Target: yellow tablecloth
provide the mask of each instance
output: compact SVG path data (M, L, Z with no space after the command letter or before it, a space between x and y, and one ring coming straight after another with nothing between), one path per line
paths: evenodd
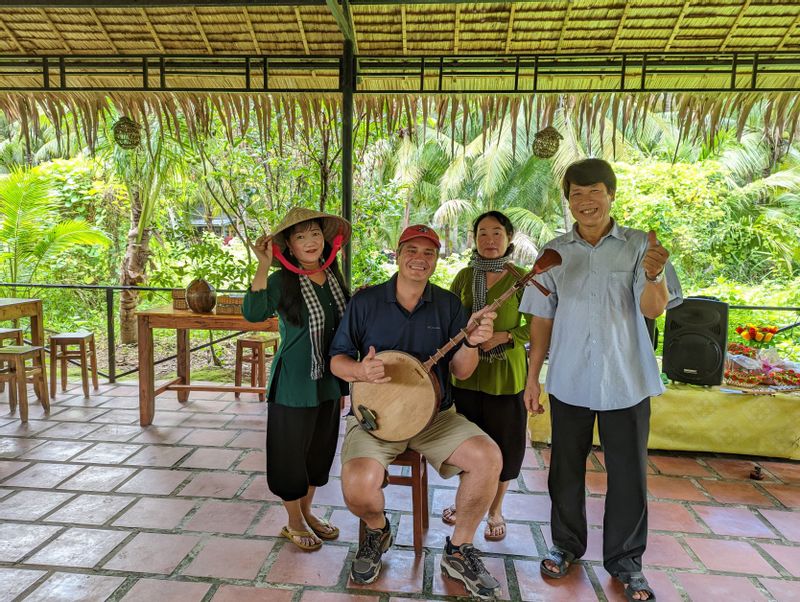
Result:
M786 458L800 460L800 396L796 393L769 395L734 394L722 392L719 387L709 388L683 384L670 384L663 395L653 398L651 404L651 427L648 448L653 449L715 452ZM529 417L528 426L531 441L549 443L551 438L548 397L543 392L542 403L548 409L544 414ZM596 427L594 443L599 444Z

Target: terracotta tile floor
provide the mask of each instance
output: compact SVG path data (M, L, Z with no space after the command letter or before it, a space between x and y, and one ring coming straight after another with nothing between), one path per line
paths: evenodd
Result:
M313 553L303 553L278 535L285 519L278 500L267 490L264 474L265 405L248 395L237 401L230 394L194 393L189 404L181 404L169 393L158 398L154 426L139 428L136 385L103 385L100 393L84 400L78 387L56 397L49 418L34 403L27 427L9 413L3 393L0 420L0 600L75 601L79 600L341 602L398 602L402 600L455 600L464 590L441 575L438 565L444 538L452 529L438 520L442 509L452 502L455 483L430 475L431 522L422 559L413 555L409 488L394 485L386 490L387 505L397 537L380 578L370 586L357 587L348 582L348 568L357 548L358 521L344 508L339 483L340 462L336 457L331 482L317 493L317 511L341 527L341 537ZM645 557L647 575L660 600L800 600L800 462L656 452L650 457L650 544ZM548 448L528 449L522 474L512 485L506 502L509 536L502 542L487 543L480 534L475 544L486 553L486 564L503 585L502 600L624 600L622 589L602 568L602 514L605 490L604 457L598 449L587 460L587 516L590 524L588 549L583 561L562 581L543 581L537 566L550 541L547 485ZM747 477L755 462L763 468L764 480L756 483Z

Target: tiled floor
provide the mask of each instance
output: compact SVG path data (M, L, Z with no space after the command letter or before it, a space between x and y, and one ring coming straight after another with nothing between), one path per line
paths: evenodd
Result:
M103 386L100 393L84 400L77 388L58 396L48 419L35 404L27 427L5 409L0 418L0 600L250 601L263 600L280 602L452 600L464 590L441 576L438 565L444 538L451 530L438 519L443 508L453 500L455 482L431 475L431 522L423 558L413 556L409 488L391 485L386 496L398 544L386 555L382 576L372 586L358 587L348 582L348 567L356 549L357 521L344 506L338 480L340 468L337 457L331 482L317 493L318 510L341 528L341 538L312 553L303 553L278 535L285 517L277 499L268 492L263 472L265 407L252 396L236 402L231 394L197 393L183 406L169 393L158 398L154 426L139 428L136 385ZM660 600L800 600L800 462L758 460L765 477L761 482L749 480L752 459L653 453L650 462L650 537L645 570ZM504 541L492 543L476 538L490 571L502 582L504 600L623 600L622 590L603 569L601 528L605 481L602 451L589 457L587 515L591 526L587 555L562 582L543 581L537 562L549 544L549 501L546 493L547 447L527 451L523 472L508 494L505 509L510 534Z

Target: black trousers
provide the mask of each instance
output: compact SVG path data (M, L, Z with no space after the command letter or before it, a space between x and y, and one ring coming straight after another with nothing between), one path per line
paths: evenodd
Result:
M288 407L273 402L268 404L266 443L266 473L269 490L285 501L293 501L306 496L309 486L320 487L327 484L337 445L340 416L340 405L337 399L325 401L316 407Z
M511 481L519 476L524 457L526 443L527 413L523 399L524 391L511 395L493 395L453 386L452 391L456 410L479 427L495 441L501 450L503 461L503 467L499 478L500 482Z
M569 405L550 395L552 435L552 448L548 487L552 503L551 518L552 537L554 545L580 558L585 552L587 544L587 525L585 503L585 483L586 461L591 449L594 423L596 418L607 471L607 488L603 524L603 562L605 568L613 577L622 572L642 571L641 559L646 547L647 537L647 442L649 433L650 397L629 408L610 411L594 411L587 408Z

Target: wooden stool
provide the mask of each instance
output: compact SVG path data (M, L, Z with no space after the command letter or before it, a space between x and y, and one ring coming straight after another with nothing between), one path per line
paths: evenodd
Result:
M275 334L268 333L264 334L250 334L239 337L236 342L235 379L235 386L242 386L243 364L247 363L250 367L250 382L253 387L257 385L265 389L267 380L266 369L266 348L271 347L270 355L274 355L277 350L279 339ZM259 401L265 401L265 393L259 393ZM240 398L240 392L235 392L235 399ZM250 350L250 354L244 355L244 349Z
M412 487L412 497L413 545L416 556L421 555L423 546L423 533L429 526L428 491L428 482L427 465L425 457L412 449L407 449L397 456L391 465L411 467L411 476L393 475L389 473L387 484L398 485L408 485ZM364 541L366 525L360 520L359 533L359 545Z
M19 405L21 422L28 422L28 408L27 385L28 379L32 380L37 397L47 413L50 408L45 371L45 356L43 347L23 345L21 346L8 346L0 347L0 363L8 363L10 367L0 370L0 381L9 383L9 401L12 414L16 410L17 402ZM34 361L32 366L26 366L27 359Z
M50 336L50 390L51 396L56 397L56 367L59 360L61 369L61 385L62 391L66 391L67 385L67 363L69 359L77 359L80 363L83 392L85 397L89 397L87 350L87 341L89 348L89 359L91 363L92 382L95 390L99 389L95 342L93 332L77 332L73 333L62 333ZM70 349L68 347L78 345L78 349Z
M23 334L23 330L18 328L0 328L0 347L4 346L6 340L11 340L13 345L21 346L24 345ZM0 381L0 392L5 391L5 381ZM6 365L6 364L0 361L0 369L3 369L4 367L11 368L11 364Z

